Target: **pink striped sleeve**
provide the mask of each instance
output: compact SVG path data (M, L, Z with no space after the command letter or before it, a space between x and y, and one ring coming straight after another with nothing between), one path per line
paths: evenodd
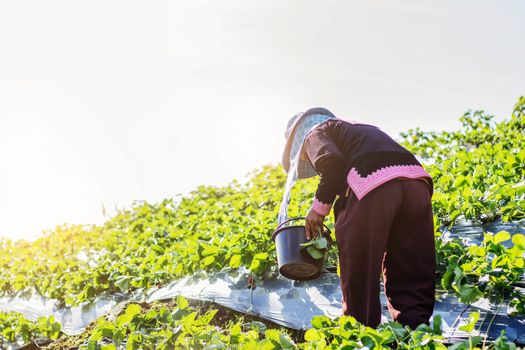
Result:
M315 197L314 198L312 206L312 210L318 214L323 216L327 216L330 212L332 205L333 204L327 204L320 201Z

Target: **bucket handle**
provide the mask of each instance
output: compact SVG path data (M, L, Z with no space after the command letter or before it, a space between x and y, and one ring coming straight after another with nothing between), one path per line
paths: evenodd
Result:
M274 240L276 234L282 227L284 225L287 223L294 221L300 220L304 220L307 218L305 217L298 217L294 218L291 218L285 221L278 225L272 236L272 240ZM326 230L323 234L328 240L331 243L329 244L333 244L333 241L330 235L331 234L331 230L323 223L323 225Z

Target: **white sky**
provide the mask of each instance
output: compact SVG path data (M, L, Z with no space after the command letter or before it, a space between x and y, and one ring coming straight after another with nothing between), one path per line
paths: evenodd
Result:
M458 117L469 108L482 108L500 118L507 117L518 97L525 94L525 1L334 1L292 0L257 1L253 0L163 1L0 1L0 236L32 238L60 223L90 223L102 221L102 202L109 208L129 206L134 199L156 201L188 191L200 184L223 184L269 162L280 162L285 122L296 112L315 106L325 106L340 117L374 123L392 135L416 126L429 130L455 129Z

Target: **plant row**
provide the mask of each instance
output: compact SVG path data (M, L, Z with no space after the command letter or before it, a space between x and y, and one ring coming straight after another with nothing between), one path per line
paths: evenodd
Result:
M148 310L138 304L130 304L116 319L101 318L81 341L73 345L86 350L121 349L242 349L250 350L305 349L426 349L434 350L446 348L440 318L436 317L432 326L422 325L414 330L404 327L397 323L385 323L374 329L364 326L351 317L345 316L334 319L318 315L312 319L312 327L299 339L294 339L287 330L269 328L263 323L255 321L247 322L241 317L232 318L227 322L222 321L219 326L215 321L217 310L212 308L202 312L191 307L186 299L179 297L168 307L158 304ZM504 331L495 342L483 344L485 339L476 335L475 326L480 314L473 313L461 329L469 334L468 340L452 345L450 349L476 349L480 346L490 349L505 350L515 349L515 345L507 340Z

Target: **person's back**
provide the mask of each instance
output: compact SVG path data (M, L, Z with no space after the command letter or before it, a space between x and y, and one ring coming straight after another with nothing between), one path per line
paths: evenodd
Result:
M400 145L387 134L377 127L369 124L350 122L339 119L332 119L323 123L316 127L317 130L322 130L328 134L335 141L342 152L350 156L356 151L360 153L369 152L398 152L406 154L411 154L405 148Z

